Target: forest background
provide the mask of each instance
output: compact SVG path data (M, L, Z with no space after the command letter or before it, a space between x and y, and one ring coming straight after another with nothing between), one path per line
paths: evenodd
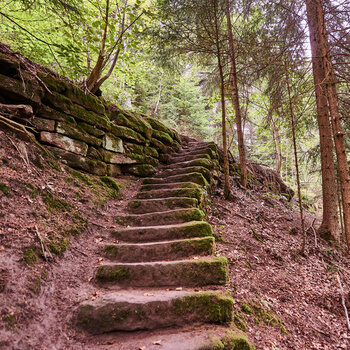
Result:
M303 203L316 212L322 208L322 197L320 145L309 29L310 25L306 6L321 5L324 16L331 60L336 80L338 102L347 154L350 146L349 139L350 125L348 121L350 101L349 87L350 75L350 4L347 0L269 1L242 0L232 1L207 0L203 1L139 0L70 0L2 0L0 12L0 35L2 41L29 58L74 81L86 89L123 108L140 113L152 114L182 133L205 140L213 140L222 145L222 127L226 126L228 150L238 159L237 112L233 95L229 39L225 12L228 2L234 46L235 68L243 135L248 160L274 169L288 185L296 190L298 180L293 138L294 131ZM341 219L340 183L338 179L338 215ZM224 91L226 118L222 120L223 102L221 91ZM220 78L219 57L221 61L223 82ZM340 218L339 225L345 225Z

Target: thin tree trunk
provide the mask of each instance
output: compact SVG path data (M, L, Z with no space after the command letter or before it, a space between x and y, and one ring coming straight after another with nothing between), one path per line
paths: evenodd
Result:
M329 115L327 100L327 93L324 85L325 75L322 59L322 52L320 44L321 40L321 34L318 29L319 23L318 8L320 4L320 0L306 0L306 4L308 24L309 29L312 54L312 62L316 99L317 113L317 117L320 139L321 166L322 178L323 208L323 217L321 225L318 231L322 237L338 240L338 224L337 213L336 190L336 179L334 166L332 132Z
M225 93L225 89L223 69L221 54L222 54L220 47L219 34L219 28L217 14L217 7L216 0L213 0L214 20L216 41L216 46L218 66L220 78L220 86L222 110L222 131L223 147L224 169L224 195L225 199L231 199L231 194L229 176L229 168L228 153L227 144L226 121L226 112Z
M86 81L86 86L89 91L92 91L93 88L96 83L100 77L102 73L104 66L105 52L105 48L107 33L108 28L109 12L109 5L110 1L106 0L105 25L100 49L96 64L88 77Z
M275 124L275 122L272 116L271 114L271 116L272 129L273 133L275 142L276 156L277 158L276 169L275 169L278 174L280 174L281 170L282 162L282 157L281 142L281 138L278 129Z
M154 115L157 116L159 104L160 104L162 89L162 80L163 74L160 79L159 86L158 96L156 104L154 111Z
M304 216L302 204L301 191L300 179L299 168L297 148L296 142L295 123L295 117L293 103L291 95L291 90L290 86L288 68L285 62L285 70L287 89L288 92L289 106L291 118L292 137L293 141L294 158L295 164L297 187L299 207L301 226L303 237L303 242L301 251L303 255L306 247L306 236Z
M232 28L230 15L229 0L225 0L225 10L227 22L228 37L229 49L231 65L231 72L230 72L232 84L233 92L233 99L235 111L236 118L237 134L239 155L240 163L241 183L243 187L247 187L247 164L242 125L242 119L239 101L239 97L238 88L236 67L234 45L232 32Z

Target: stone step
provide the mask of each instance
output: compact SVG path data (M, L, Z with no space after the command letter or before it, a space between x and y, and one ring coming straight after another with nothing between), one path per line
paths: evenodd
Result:
M157 177L149 178L145 178L143 182L143 184L164 184L180 182L191 182L196 183L203 187L205 187L209 186L208 182L202 174L197 172L192 172L194 173L183 174L170 176L162 178L155 178Z
M197 208L187 208L185 209L177 209L151 213L141 214L129 214L119 215L115 217L115 222L123 226L133 225L134 226L148 226L158 224L160 225L175 224L192 221L198 221L202 220L205 216L204 212Z
M204 147L202 148L192 149L188 149L182 150L179 152L171 154L171 157L175 157L187 155L199 155L206 154L210 156L212 158L217 158L217 153L212 149L210 148Z
M125 287L150 287L173 286L185 287L215 285L224 285L228 280L228 263L226 258L222 257L204 257L199 259L170 261L149 262L135 263L112 263L99 266L96 273L96 280L101 284L112 284Z
M170 197L170 198L138 200L135 200L128 202L128 207L130 211L135 214L142 214L156 212L167 211L171 209L188 208L194 208L198 207L198 200L194 198L182 197Z
M144 191L139 192L136 196L137 199L154 199L158 198L179 197L184 197L195 198L201 203L204 197L204 193L202 189L198 188L175 188L171 189L159 189ZM147 186L156 186L154 185L144 185Z
M160 178L170 177L176 175L181 175L191 173L201 173L205 178L208 182L210 182L212 177L212 171L204 167L198 166L191 166L189 167L181 168L177 168L164 170L154 175L153 177Z
M180 162L176 162L172 164L169 164L163 167L162 170L174 169L185 168L195 166L199 166L207 168L209 170L213 169L214 168L214 164L211 160L207 159L199 158L200 159L196 159L187 161Z
M145 184L141 186L140 191L148 191L162 189L175 189L194 188L201 188L201 186L193 182L175 182L174 183L170 183L150 184Z
M169 156L169 164L179 163L182 162L194 160L199 159L206 159L210 161L211 159L211 157L207 154L198 154L193 155L189 154L190 155L179 155L177 156L173 155Z
M146 290L140 291L128 290L123 292L118 292L107 294L97 298L95 301L85 301L78 307L76 320L79 327L93 334L101 334L113 331L125 331L148 330L157 329L166 327L208 323L225 324L232 320L233 304L233 299L220 293L210 291L202 292L166 291L157 291L150 293Z
M203 221L193 221L181 224L171 225L165 225L141 227L132 227L120 229L112 232L113 237L118 241L129 242L150 242L162 240L182 239L196 237L211 237L213 234L211 226L207 222Z
M84 350L116 350L117 343L117 350L138 350L136 349L154 350L216 350L220 349L251 350L255 349L249 341L246 335L241 332L223 325L205 323L207 324L196 324L195 327L188 325L184 325L180 328L178 327L167 327L162 329L148 330L140 330L136 332L127 332L119 331L117 340L113 331L108 334L96 335L90 339L88 344L84 344ZM106 347L106 343L112 344Z
M192 256L201 256L214 254L215 250L215 241L214 237L206 237L202 238L196 238L150 243L118 244L114 244L106 245L103 252L104 256L112 261L125 262L148 262L153 261L182 259L189 258Z

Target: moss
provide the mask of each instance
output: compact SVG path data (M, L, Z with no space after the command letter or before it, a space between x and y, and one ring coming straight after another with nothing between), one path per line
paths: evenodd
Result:
M79 171L71 169L72 170L70 170L73 177L82 182L90 186L93 186L94 184L93 182L88 175L86 175Z
M146 137L146 139L150 140L153 132L151 125L146 121L141 118L134 115L130 113L124 112L123 113L116 111L112 111L112 119L117 123L115 124L125 126L138 132L142 135Z
M183 219L187 221L200 221L205 217L205 213L201 210L197 208L193 208L195 209L189 209L184 213L180 213L176 215L179 218Z
M107 190L108 199L109 198L118 199L120 195L120 185L113 179L107 176L101 176L100 179L102 184Z
M193 252L193 254L199 254L206 253L209 255L213 254L215 251L215 241L213 237L205 237L207 238L197 239L190 239L179 242L173 242L171 245L172 249L176 252L183 251Z
M194 224L182 227L182 230L186 236L203 237L209 236L213 236L213 233L212 228L210 224L206 222L199 222Z
M225 345L225 349L232 350L255 350L255 347L249 342L247 337L245 334L237 333L231 331L227 331L226 335L222 340Z
M38 262L38 248L35 246L33 245L23 250L23 259L27 265L33 266L34 265Z
M11 330L15 328L17 323L16 319L14 314L9 314L2 319L5 324L5 326L7 330Z
M152 135L152 137L157 139L163 143L163 144L171 146L173 145L174 141L171 136L167 133L161 131L155 130L153 130Z
M156 168L153 166L149 164L137 164L135 165L128 165L124 168L127 173L137 176L142 177L150 176L156 173Z
M201 292L174 300L172 304L175 313L179 315L193 314L197 313L205 319L208 319L209 322L214 323L223 324L231 321L232 317L233 299L231 298L220 295L214 292Z
M174 196L182 197L186 197L195 198L197 199L200 204L203 198L203 194L204 194L202 190L198 188L183 188L175 191Z
M244 306L248 311L249 309L251 313L245 312L251 315L254 315L254 321L257 325L261 321L267 325L273 327L278 326L280 329L282 334L288 334L288 333L283 323L272 311L265 308L256 303L252 302L245 302L242 306L242 310L244 311L243 309L243 305L246 305Z
M255 228L251 228L252 233L255 239L261 243L263 243L263 239L261 237L254 229Z
M145 143L146 141L146 139L140 134L136 131L130 128L124 126L120 126L112 125L111 129L111 133L116 136L138 142L139 143Z
M251 315L252 313L253 315L253 311L249 304L249 303L246 302L242 304L241 309L241 310L247 314Z
M67 123L58 122L56 129L57 132L64 135L68 136L72 138L86 143L93 146L101 146L102 142L102 140L91 135L86 132L78 126L73 126Z
M78 226L78 227L82 229L86 229L88 225L88 219L84 218L79 212L75 212L72 219L73 223Z
M129 153L126 153L127 156L131 159L139 163L149 164L153 166L158 166L159 164L159 163L158 159L152 157L152 156Z
M89 134L99 138L99 137L103 137L105 134L105 132L104 131L97 128L89 124L82 122L81 122L77 124L80 128L81 129Z
M10 189L6 184L2 183L0 183L0 190L5 196L9 196L10 194Z
M220 338L214 337L210 337L211 349L214 350L225 350L225 346L221 340Z
M140 207L141 205L141 201L135 200L133 201L132 201L128 203L128 207L131 209L136 209Z
M25 183L23 184L33 192L31 192L31 196L34 200L37 197L38 193L39 192L37 187L34 185L30 183Z
M119 247L115 245L106 245L104 248L104 252L106 257L108 257L112 258L117 256L118 255Z
M71 208L69 204L65 201L60 199L54 195L48 190L46 190L43 194L43 200L47 208L50 213L57 212L68 212Z
M130 274L129 268L125 267L104 266L100 266L97 271L97 275L96 276L99 281L104 282L115 282L122 281L128 278Z
M233 315L233 321L236 327L241 330L244 331L246 331L247 328L242 316L237 312L234 312Z
M38 71L37 74L40 79L45 83L50 90L57 92L64 92L68 87L68 85L69 83L61 79L55 77L50 74L46 74L42 72Z
M28 287L28 291L29 289L33 294L38 295L40 294L42 285L42 281L40 277L38 276L33 278L29 281Z
M60 240L50 239L49 241L48 248L50 251L52 253L59 256L62 256L66 250L68 245L69 245L69 240L68 238L64 238Z
M127 153L134 153L141 155L145 155L150 156L157 159L159 158L159 154L157 150L155 148L148 146L147 147L145 146L133 144L129 143L124 145L127 151Z

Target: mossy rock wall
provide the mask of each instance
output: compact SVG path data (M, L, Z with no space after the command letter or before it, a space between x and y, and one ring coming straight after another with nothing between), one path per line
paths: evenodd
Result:
M46 146L69 166L94 174L114 176L124 173L134 174L139 176L150 175L154 172L158 163L167 159L166 155L179 147L180 138L176 131L172 130L158 120L145 115L139 115L122 109L115 105L108 105L103 100L91 95L72 83L68 79L59 77L24 58L20 60L11 55L0 53L0 103L16 105L23 104L32 106L34 112L32 118L15 120L33 128L39 142ZM27 68L29 63L31 71L36 70L36 76Z

